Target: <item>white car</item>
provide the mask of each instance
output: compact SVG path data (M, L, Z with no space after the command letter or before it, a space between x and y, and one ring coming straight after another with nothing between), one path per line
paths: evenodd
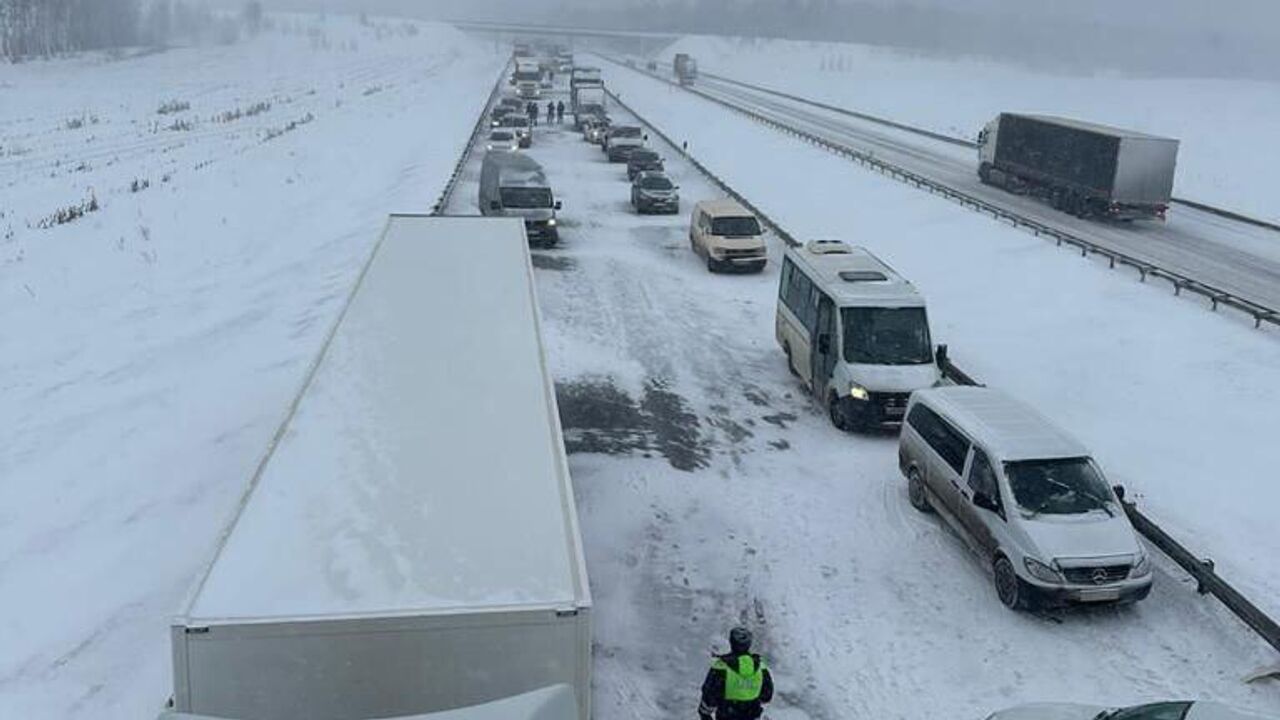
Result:
M1235 709L1218 703L1197 701L1168 701L1118 708L1066 703L1041 703L1024 705L1000 711L988 716L987 720L1276 720L1276 718Z
M519 149L519 139L514 131L505 129L491 131L486 144L486 150L491 151L506 151L513 152Z

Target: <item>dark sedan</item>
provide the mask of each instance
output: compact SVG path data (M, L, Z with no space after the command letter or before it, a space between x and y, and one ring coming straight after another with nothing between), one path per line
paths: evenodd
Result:
M659 212L675 214L679 212L679 199L678 188L666 174L661 172L639 172L631 184L631 204L639 214Z
M665 169L663 160L655 151L641 147L631 152L627 159L627 171L628 179L634 181L637 175L642 172L653 171L660 172Z

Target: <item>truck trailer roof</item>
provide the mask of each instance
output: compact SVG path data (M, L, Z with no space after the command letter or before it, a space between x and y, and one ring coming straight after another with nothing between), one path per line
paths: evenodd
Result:
M1021 113L1008 113L1008 114L1059 125L1118 138L1128 138L1171 141L1177 143L1176 139L1164 137L1127 129L1058 116Z
M209 624L286 617L338 617L535 606L577 608L590 603L570 479L567 471L554 394L545 363L530 264L521 222L517 219L392 216L301 393L257 473L242 509L189 603L185 621Z

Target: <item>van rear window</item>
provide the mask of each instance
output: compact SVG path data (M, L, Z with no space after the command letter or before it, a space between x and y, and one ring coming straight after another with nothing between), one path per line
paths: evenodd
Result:
M712 234L719 236L751 236L761 234L760 226L756 218L749 216L743 217L720 217L712 219L711 230Z

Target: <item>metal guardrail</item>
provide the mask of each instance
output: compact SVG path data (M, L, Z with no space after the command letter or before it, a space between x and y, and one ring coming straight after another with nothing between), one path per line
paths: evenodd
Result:
M979 147L975 141L964 138L939 133L915 126L811 99L744 81L702 71L700 75L727 84L741 87L844 115L939 141L972 149ZM1235 221L1280 232L1280 223L1276 223L1198 201L1180 197L1172 197L1171 202Z
M1273 309L1174 271L1166 269L1119 251L1108 248L1068 232L1014 212L881 159L874 155L797 128L690 86L682 86L666 78L648 75L653 78L684 90L763 124L811 143L905 183L943 197L979 212L991 214L993 218L1006 220L1015 226L1029 230L1035 235L1054 239L1059 246L1068 245L1080 250L1082 256L1097 255L1107 259L1110 269L1120 265L1136 269L1143 283L1151 277L1167 280L1173 288L1175 295L1180 295L1184 290L1205 297L1215 311L1221 306L1231 307L1253 317L1255 329L1265 322L1280 327L1280 310ZM601 56L606 60L622 67L627 67L613 58Z
M1280 652L1280 625L1251 602L1216 572L1213 562L1196 556L1175 540L1154 521L1137 509L1136 504L1125 498L1124 487L1117 486L1116 491L1121 500L1121 504L1137 532L1198 581L1198 592L1213 595L1245 624L1276 650ZM801 244L798 240L721 178L686 151L682 151L682 156L722 190L749 209L773 232L791 247ZM958 385L974 386L983 385L976 378L956 365L945 351L939 351L938 364L943 376ZM613 102L634 116L652 132L674 148L683 147L655 125L648 121L611 91L605 90Z
M511 67L511 63L507 62L499 72L498 77L490 94L483 106L461 153L453 169L449 178L434 204L431 206L430 215L442 215L458 183L482 132L489 128L489 117L490 109L501 92L503 81Z
M1126 499L1123 486L1116 486L1115 490L1121 499L1121 504L1135 529L1191 575L1198 583L1198 593L1211 594L1219 600L1240 619L1276 650L1280 652L1280 625L1251 602L1217 573L1212 559L1200 559L1171 536L1137 508L1135 503Z

